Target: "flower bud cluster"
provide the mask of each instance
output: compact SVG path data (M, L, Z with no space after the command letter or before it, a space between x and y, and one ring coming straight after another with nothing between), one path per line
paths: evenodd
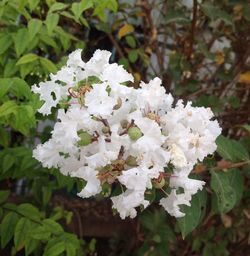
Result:
M205 182L189 178L190 173L197 162L203 160L208 154L212 154L216 148L215 139L222 132L216 120L212 120L213 114L209 108L191 106L191 101L184 105L181 99L173 106L173 97L166 93L159 78L155 78L148 83L141 82L138 89L131 87L133 76L116 63L110 64L109 59L112 53L102 50L97 50L88 62L83 62L81 58L81 50L77 50L70 54L66 65L55 74L50 74L50 81L43 82L32 87L32 91L40 95L40 99L44 102L39 112L45 115L51 114L52 108L58 108L58 120L55 125L51 138L46 142L37 146L33 153L34 157L41 162L43 166L49 168L54 167L59 169L62 174L85 180L86 184L82 191L77 194L84 198L99 194L105 190L105 196L110 195L113 205L123 219L128 216L132 218L137 214L136 208L142 206L146 208L150 203L146 196L153 189L168 190L159 202L171 216L180 217L185 215L180 209L180 205L190 205L191 198L197 191L202 189ZM116 194L112 196L112 190L116 186Z

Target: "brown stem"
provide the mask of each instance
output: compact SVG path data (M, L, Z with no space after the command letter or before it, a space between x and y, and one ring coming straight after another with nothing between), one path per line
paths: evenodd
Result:
M192 57L194 41L195 32L196 28L197 16L197 11L198 7L197 0L193 0L193 15L191 29L190 43L189 50L187 57L189 60Z

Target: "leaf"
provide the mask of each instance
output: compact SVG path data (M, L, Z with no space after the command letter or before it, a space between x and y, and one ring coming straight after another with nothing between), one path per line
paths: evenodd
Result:
M45 22L48 32L49 35L51 36L59 21L59 15L54 13L51 13L47 15Z
M138 58L138 51L136 50L131 50L128 55L128 58L131 63L135 63Z
M48 13L52 13L53 12L65 9L68 5L60 2L55 2L50 8Z
M245 147L239 142L232 139L227 138L221 135L217 138L216 142L217 146L217 152L224 158L233 162L250 160L249 159L249 155Z
M47 227L41 226L38 227L31 232L31 237L37 240L48 240L50 238L51 234L52 233L45 228Z
M14 82L9 79L2 78L4 79L0 79L0 98L1 98L8 92L11 87L13 83Z
M18 105L13 101L7 101L5 102L0 107L0 117L6 116L10 114L15 113L18 107Z
M10 140L10 136L9 132L7 132L5 128L1 126L0 127L0 145L1 145L6 148L7 147L9 146Z
M57 66L56 68L55 64L48 59L40 57L39 59L41 64L47 71L51 73L55 73L57 70Z
M231 169L227 171L228 179L229 177L229 182L230 186L234 189L234 192L236 196L236 203L238 203L241 199L243 194L244 186L244 178L239 169Z
M31 41L39 32L42 26L42 21L38 19L31 19L28 24L28 28L29 38Z
M229 25L234 26L233 17L223 10L222 10L215 6L211 4L201 4L201 9L204 13L207 16L213 20L218 19L220 19L225 22L225 24Z
M43 204L45 207L48 203L51 197L52 193L51 188L47 186L44 186L42 189L42 198Z
M243 125L242 127L250 133L250 125Z
M15 163L15 159L14 156L10 155L11 154L6 154L3 159L3 166L2 164L3 170L2 169L3 173L7 172L13 165Z
M14 82L13 83L11 90L11 91L16 97L21 98L25 97L27 99L31 99L32 95L29 85L22 79L18 78L14 77L16 78L9 79Z
M55 256L60 255L64 250L65 252L65 245L63 241L59 242L58 242L49 247L46 251L45 249L45 252L43 256Z
M9 197L10 191L8 190L0 190L0 204L4 203L7 199Z
M39 244L39 241L38 241L34 239L28 239L25 244L25 256L27 256L31 254L36 248Z
M41 0L28 0L29 6L30 6L30 10L32 11L36 8L40 1Z
M232 209L237 201L236 193L234 189L231 185L230 178L229 174L221 171L212 171L211 183L211 187L214 192L215 192L217 203L217 207L220 213L226 213Z
M28 30L24 28L20 29L19 29L17 33L14 36L14 40L15 50L18 58L24 51L25 51L29 42L29 37Z
M41 217L41 214L37 208L31 204L27 203L23 203L25 204L22 204L17 207L17 211L24 216L28 218L36 221L40 221Z
M128 35L130 36L126 36L125 39L127 43L131 48L135 48L136 46L136 42L134 38L135 37Z
M16 64L16 65L20 65L35 61L36 59L37 61L38 57L36 54L29 53L31 54L27 54L21 57Z
M31 223L29 219L25 218L20 218L15 228L14 237L14 241L15 247L17 251L21 250L24 246L27 239L27 236L29 232L30 226L31 228Z
M130 33L134 32L134 27L132 25L125 23L127 24L125 24L119 29L118 34L118 38L120 39Z
M19 69L18 68L16 65L16 59L8 59L7 63L4 68L4 77L12 77L16 74L14 73L17 73Z
M1 34L0 37L0 55L4 53L10 46L12 43L12 39L10 35L8 34Z
M238 82L239 81L241 83L243 83L250 84L250 71L247 71L247 72L240 74Z
M13 237L15 228L19 218L18 219L18 215L14 212L9 212L3 219L1 223L0 229L1 235L1 248L5 248L5 247L11 239Z
M88 1L84 0L78 3L73 3L71 9L76 19L79 20L79 19L83 12L84 11L92 7L93 7L93 3L92 1Z
M180 218L177 219L178 225L181 231L183 239L192 231L197 227L202 220L203 217L206 209L206 205L207 195L205 190L203 189L203 190L198 192L197 194L192 197L191 205L190 207L186 206L182 206L183 210L182 211L186 214L184 217Z
M51 219L47 219L43 220L43 222L44 227L45 227L47 228L45 229L54 234L59 234L63 232L63 229L59 223L58 225L58 223Z
M165 17L165 21L167 25L168 24L175 22L176 23L182 24L185 23L189 23L190 21L191 20L185 17L185 13L181 11L170 11L170 13L169 11Z
M66 255L69 256L75 256L76 254L76 249L74 245L70 243L67 243L65 244L66 248Z

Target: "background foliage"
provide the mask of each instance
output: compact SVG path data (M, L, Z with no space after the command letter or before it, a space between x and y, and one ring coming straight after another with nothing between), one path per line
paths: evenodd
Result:
M72 1L38 0L2 0L0 4L0 187L0 230L2 255L65 255L69 256L80 255L165 255L246 255L249 250L249 228L250 210L249 172L250 130L249 120L250 102L250 5L245 1L224 0L220 1L204 0L143 0L139 1L93 0ZM117 61L125 66L135 77L136 81L142 80L146 81L155 76L161 77L166 90L172 93L175 97L193 101L195 105L210 107L216 114L223 129L223 135L217 139L218 149L215 154L196 166L193 173L207 182L205 189L194 196L191 207L185 207L186 216L176 221L155 205L143 212L134 220L120 221L117 216L113 217L109 203L105 198L83 200L76 197L76 191L83 185L71 178L64 177L56 170L43 169L37 161L32 158L32 149L37 142L44 141L49 137L55 114L46 119L35 112L41 104L36 96L31 93L30 86L47 78L49 73L54 72L65 63L67 54L77 48L84 48L84 59L88 59L97 48L113 51L112 61Z

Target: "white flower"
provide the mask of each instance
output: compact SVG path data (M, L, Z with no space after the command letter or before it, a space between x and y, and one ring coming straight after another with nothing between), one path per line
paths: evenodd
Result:
M167 198L162 198L160 201L160 205L171 215L176 217L177 218L185 216L185 214L184 213L180 211L180 205L185 205L190 206L190 202L191 198L189 199L187 199L185 194L177 194L175 189L173 189Z
M109 59L111 55L111 52L104 50L98 50L100 49L96 50L92 57L88 62L84 64L84 68L88 76L100 76L104 70L104 69L109 62Z
M196 194L198 190L202 190L202 189L205 184L205 182L203 181L192 179L189 178L184 176L178 176L174 174L173 177L170 178L170 182L169 186L172 188L180 188L180 187L184 189L184 193L186 193L192 195Z
M42 145L41 144L37 146L37 148L33 150L33 157L40 161L42 163L43 167L47 167L49 168L53 167L57 167L63 157L63 156L60 155L60 146L51 139L50 140L46 142Z
M67 63L67 66L74 67L79 67L84 68L85 64L82 59L81 57L82 49L78 49L76 50L70 54L69 55Z
M97 177L98 172L93 170L92 168L86 167L81 167L75 172L70 174L72 175L70 176L82 178L88 182L81 192L78 193L78 197L79 196L83 198L87 198L95 195L101 192L101 188L100 181Z
M149 179L146 172L141 168L139 168L135 167L128 170L123 171L121 175L118 178L119 181L129 189L139 191L145 192L147 184Z
M108 95L107 89L107 85L108 84L105 83L101 84L97 84L93 85L93 89L89 92L86 93L85 100L85 104L88 108L88 112L91 114L104 117L108 115L112 112L113 108L116 103L115 99L114 99Z
M97 50L89 61L85 63L81 58L81 50L79 49L69 55L67 65L63 67L55 74L50 75L51 81L43 82L32 87L33 92L38 93L44 104L38 111L46 115L51 113L51 108L64 105L62 109L58 109L58 119L51 134L51 139L34 149L33 156L42 163L45 168L57 167L63 175L68 175L86 180L86 186L78 195L84 198L96 195L102 191L102 184L108 183L126 188L125 192L111 198L113 205L123 219L127 217L133 218L137 215L136 208L141 206L145 208L149 205L149 201L145 200L145 192L152 189L154 179L162 178L167 179L168 186L171 191L169 196L160 200L160 204L172 215L176 217L181 217L185 215L180 209L180 204L190 206L190 202L193 195L203 188L205 182L189 178L194 165L216 150L215 140L222 131L217 121L211 120L214 116L210 108L198 107L193 107L189 101L185 106L180 99L173 108L173 97L166 93L159 78L152 79L148 84L141 82L139 89L125 86L125 82L133 82L133 76L122 67L115 63L109 64L111 53L107 51ZM171 165L173 172L165 173Z
M144 197L144 193L136 191L130 190L126 190L126 192L114 197L111 197L111 199L113 203L113 208L116 209L119 213L121 218L124 219L127 217L133 218L136 217L137 213L135 208L141 205L145 208L149 205L149 201L145 200Z
M40 94L40 100L44 101L44 103L43 105L38 111L44 115L47 115L51 113L51 108L56 106L61 99L62 95L62 93L61 86L55 82L49 81L45 82L43 82L39 83L39 86L35 85L32 86L32 90L35 94L36 93Z
M134 80L133 76L126 71L122 66L115 63L107 65L102 74L100 78L101 78L102 81L107 81L107 82L111 87L112 88L122 83L130 81L133 82Z
M157 77L156 77L147 84L143 82L141 82L140 86L142 87L138 89L137 100L138 107L147 111L158 111L162 108L164 108L164 112L165 111L169 110L173 102L173 98L170 94L166 94L165 91L164 87L161 86L162 81Z
M187 165L187 160L183 152L176 144L172 144L170 147L171 163L178 168L179 168L183 167Z

